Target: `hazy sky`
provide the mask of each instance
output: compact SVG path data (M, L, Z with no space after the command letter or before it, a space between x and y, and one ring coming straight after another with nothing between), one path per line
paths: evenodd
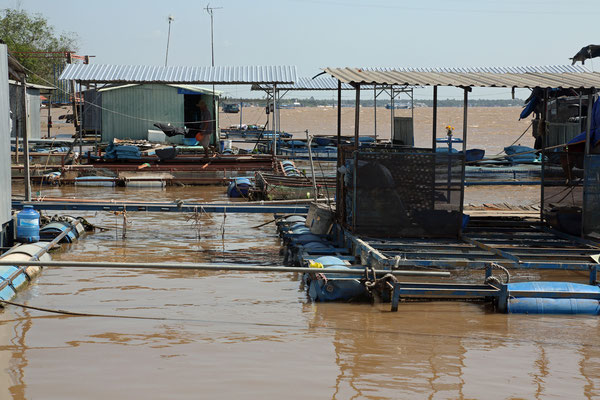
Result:
M440 67L548 65L570 64L570 59L583 45L600 44L600 0L506 0L500 1L478 0L374 0L253 0L211 0L210 7L223 7L214 11L214 41L216 65L297 65L299 76L312 76L320 72L320 67ZM59 32L74 32L79 36L80 54L95 55L91 62L98 64L164 65L169 15L173 15L168 65L210 65L210 17L204 9L209 1L167 0L96 0L0 0L2 8L20 8L43 15ZM507 98L511 90L487 89L473 92L475 97ZM226 91L231 95L248 93L246 88L227 87ZM600 58L594 62L587 61L586 66L600 70ZM430 97L431 89L418 92L420 97ZM516 96L523 98L529 95L521 90ZM445 94L449 96L460 95L447 89Z

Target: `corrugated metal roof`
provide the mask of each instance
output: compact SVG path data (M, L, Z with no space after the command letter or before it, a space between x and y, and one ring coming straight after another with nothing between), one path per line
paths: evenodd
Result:
M299 77L295 83L291 84L277 84L277 90L300 91L309 91L332 90L338 90L338 79L324 75L313 78L305 77ZM251 89L255 91L272 91L273 84L254 84ZM341 90L354 90L355 88L351 85L346 83L342 83ZM374 85L366 85L361 87L364 89L372 89Z
M174 84L167 84L167 86L178 88L194 92L205 94L214 94L218 96L222 95L222 91L214 90L194 85ZM142 84L127 84L112 86L107 86L97 90L99 92L105 92L113 90L117 90L140 85Z
M181 84L229 84L292 83L297 79L296 66L242 66L238 67L224 66L211 67L151 66L107 65L84 64L71 64L66 67L60 76L59 80L73 80L86 83L158 83Z
M298 77L296 81L292 84L285 84L277 85L277 89L294 91L297 90L337 90L338 86L338 80L329 76L319 76L314 78L304 77ZM252 86L252 90L260 90L267 91L272 90L272 84L256 84ZM346 83L342 83L342 90L347 90L354 89L354 87Z
M376 84L419 86L489 87L532 88L536 87L549 88L600 88L600 73L590 72L587 68L580 66L567 66L516 67L502 68L497 67L483 68L436 68L432 69L418 68L397 68L393 69L381 68L324 68L325 72L345 83Z

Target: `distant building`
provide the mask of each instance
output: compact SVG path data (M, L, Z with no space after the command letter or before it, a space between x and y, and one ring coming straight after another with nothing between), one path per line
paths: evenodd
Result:
M153 124L157 122L170 123L178 128L195 119L195 106L200 100L204 100L213 118L215 130L210 144L217 145L219 138L218 123L218 114L213 111L219 107L219 92L214 91L214 109L213 107L213 90L193 85L167 84L124 84L126 85L109 86L84 92L85 105L83 111L82 126L85 131L89 132L100 129L102 142L110 142L114 139L126 139L139 140L148 139L148 130L156 130ZM170 142L178 144L182 143L182 135L166 139Z
M41 110L40 112L41 102L40 97L42 92L56 89L53 87L27 83L27 126L30 139L37 139L41 138ZM9 80L9 93L11 121L10 136L15 138L17 135L22 139L22 134L19 126L23 112L22 103L22 92L21 83L13 80Z

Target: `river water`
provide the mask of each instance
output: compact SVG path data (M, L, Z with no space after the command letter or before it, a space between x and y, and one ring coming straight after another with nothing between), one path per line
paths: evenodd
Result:
M292 399L587 399L600 398L600 324L595 316L539 316L495 314L481 305L457 302L403 303L396 314L389 311L389 304L310 303L295 273L276 273L165 271L113 269L47 268L14 301L36 306L79 312L141 317L150 319L64 316L10 306L0 312L0 399L95 399L120 398L171 399L205 398ZM272 215L203 214L194 216L172 213L129 213L125 238L123 238L123 216L102 212L77 213L93 223L109 229L90 234L52 254L54 260L169 262L239 262L278 265L282 259L274 226L254 227L272 219ZM196 187L152 189L63 187L42 187L41 196L164 201L226 201L225 187ZM516 205L536 199L535 189L497 188L496 195L476 188L466 202L490 202L508 194ZM514 279L565 279L587 282L584 274L519 272ZM472 272L472 280L483 279L483 272ZM12 193L21 194L22 190L14 185Z

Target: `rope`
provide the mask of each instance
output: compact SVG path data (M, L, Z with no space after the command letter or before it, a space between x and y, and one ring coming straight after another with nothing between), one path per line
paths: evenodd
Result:
M506 268L499 264L493 262L489 264L493 270L494 268L502 270L506 274L506 279L504 283L496 276L493 275L487 278L485 281L487 283L495 282L501 285L504 284L508 284L510 281L510 274L508 270Z
M533 123L532 121L527 128L523 132L511 145L507 146L508 147L512 146L520 140L529 129L530 128L532 127ZM503 152L500 152L495 155L497 156L499 155Z
M486 342L490 340L490 336L470 335L472 336L458 335L451 335L442 333L416 332L405 330L366 329L359 327L344 327L308 325L300 325L276 323L246 322L242 321L208 320L185 318L148 317L125 315L107 314L87 313L38 307L4 300L0 300L0 304L6 304L27 309L56 314L73 316L78 317L91 317L148 320L183 322L191 322L207 324L220 324L250 326L304 329L319 329L332 332L356 332L394 335L399 336L468 339ZM561 346L575 346L578 348L596 348L597 344L595 343L590 344L578 342L553 341L534 339L530 339L512 338L508 340L504 337L499 337L497 340L514 343L557 344Z

